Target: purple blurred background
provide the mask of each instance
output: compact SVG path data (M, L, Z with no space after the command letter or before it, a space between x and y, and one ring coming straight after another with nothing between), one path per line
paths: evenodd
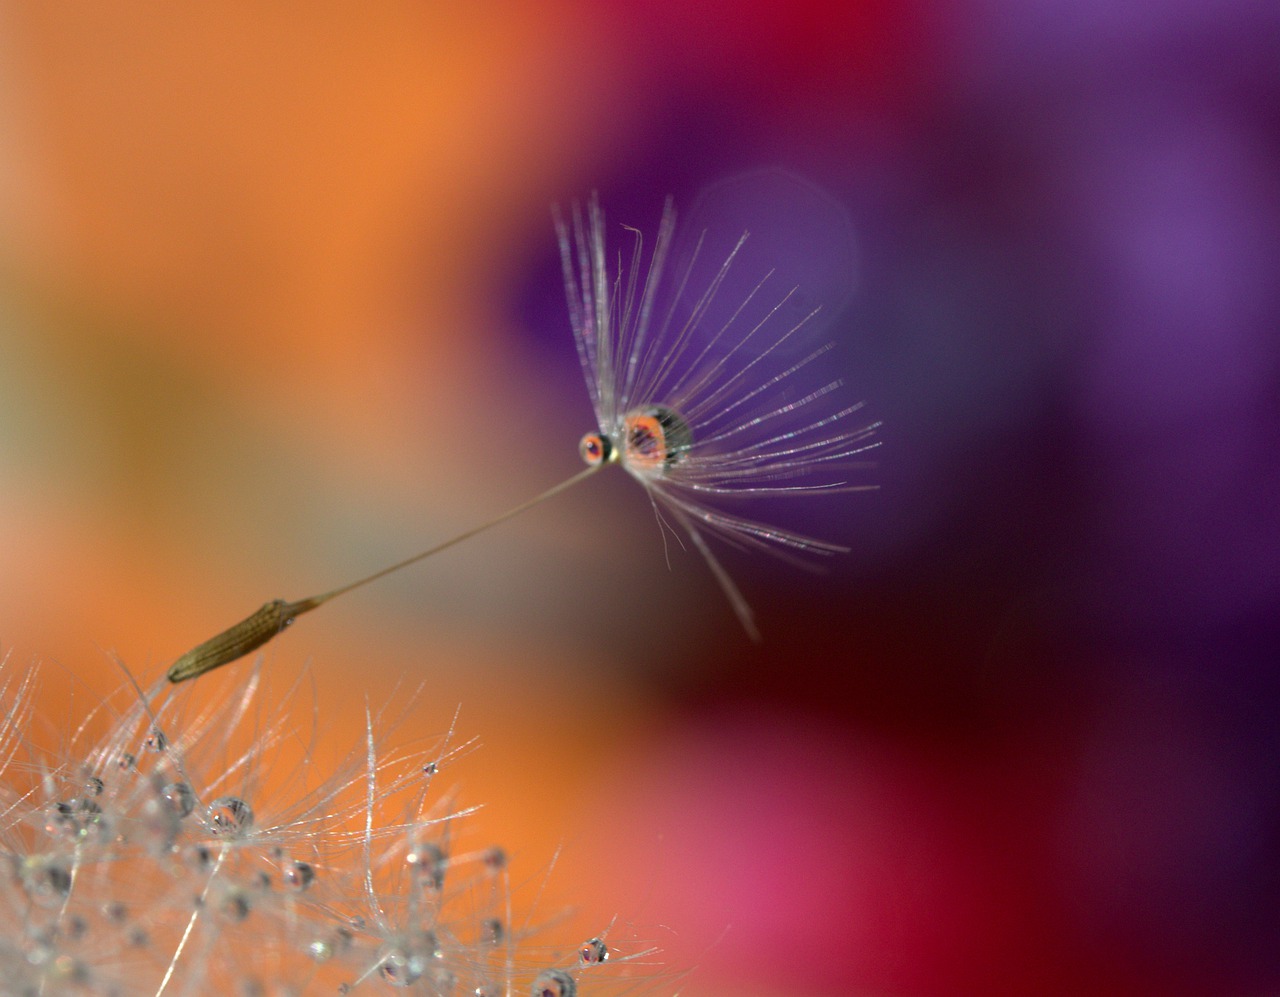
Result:
M669 573L649 510L631 482L599 480L321 624L301 625L278 654L339 676L420 673L471 718L505 776L473 776L504 842L527 832L526 856L563 839L572 896L588 918L618 914L692 973L688 995L1255 994L1280 990L1280 460L1280 100L1280 8L1258 3L972 3L552 6L435 18L406 3L357 24L343 13L245 14L215 26L188 15L10 14L6 119L17 139L1 173L4 284L12 292L3 343L0 636L16 648L87 668L95 641L155 667L270 595L302 596L496 512L571 473L590 413L570 341L547 206L597 190L610 217L652 230L668 193L687 206L709 182L769 165L807 176L847 206L858 243L857 293L832 330L841 374L883 426L874 493L829 500L789 521L855 548L819 580L762 557L725 555L767 638L749 646L701 563L677 553Z

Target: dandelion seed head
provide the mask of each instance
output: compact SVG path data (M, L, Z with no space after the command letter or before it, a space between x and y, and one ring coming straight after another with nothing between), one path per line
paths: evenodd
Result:
M466 747L444 739L410 751L392 742L399 711L371 712L365 738L327 772L317 773L306 750L295 767L288 747L312 743L293 728L295 712L290 697L263 698L256 672L244 689L213 697L196 682L167 697L133 691L98 708L97 718L52 750L12 719L25 716L29 683L0 682L0 715L11 718L1 736L8 745L0 769L0 991L17 994L267 994L408 992L431 995L520 993L539 972L572 962L574 952L530 945L541 926L514 903L505 851L495 848L456 852L454 824L468 814L447 795L434 794L422 771L431 764L438 775ZM644 973L601 978L600 995L641 992ZM144 750L122 769L125 746L142 746L161 728L166 734L163 750Z

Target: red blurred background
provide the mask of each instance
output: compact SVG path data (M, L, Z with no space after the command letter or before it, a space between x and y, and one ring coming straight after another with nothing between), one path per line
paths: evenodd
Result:
M497 513L573 472L590 413L569 336L548 207L598 189L611 218L651 227L666 194L687 205L708 182L765 165L805 174L847 204L861 245L860 293L836 330L845 379L885 424L876 492L829 506L808 527L855 547L820 583L761 557L730 558L767 639L749 646L699 559L674 551L670 570L644 497L627 481L602 479L303 621L267 651L272 669L314 668L325 725L345 746L375 702L423 684L422 723L480 736L484 749L454 768L475 841L500 840L526 868L541 869L562 844L545 906L574 905L569 940L613 919L662 946L667 965L696 967L681 992L759 997L1036 993L1225 994L1275 990L1280 784L1277 768L1278 337L1280 14L1255 4L1007 2L606 6L569 1L541 4L226 5L122 10L84 2L6 8L0 41L0 638L14 663L43 662L48 712L61 712L74 680L101 694L119 683L109 650L148 680L194 643L276 596L298 598L360 575ZM241 682L244 664L201 681Z

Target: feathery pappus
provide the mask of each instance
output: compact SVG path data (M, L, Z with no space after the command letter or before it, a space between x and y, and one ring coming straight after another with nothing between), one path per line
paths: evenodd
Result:
M760 639L750 606L706 542L705 535L776 554L836 554L847 548L742 515L725 507L753 497L791 497L875 488L849 481L849 475L867 465L858 459L875 445L876 424L856 420L862 405L841 398L842 380L823 371L823 361L835 344L813 340L824 318L822 295L839 296L844 289L793 284L775 265L760 266L775 249L765 234L736 230L728 247L717 247L709 230L696 230L683 259L672 259L677 215L669 199L652 250L646 259L641 231L625 226L631 244L615 260L607 248L605 215L594 195L584 208L575 204L570 218L556 217L571 324L598 428L581 438L580 454L590 468L617 463L645 489L661 521L673 520L703 555L750 637ZM765 177L770 188L784 187L785 203L774 210L795 212L779 221L792 238L781 237L790 264L804 266L793 257L813 248L794 245L814 223L825 230L819 240L829 250L848 233L842 210L821 192L785 174ZM837 263L813 282L819 286L850 271Z

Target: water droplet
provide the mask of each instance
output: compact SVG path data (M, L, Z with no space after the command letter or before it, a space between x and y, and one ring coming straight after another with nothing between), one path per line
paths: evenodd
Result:
M605 962L609 956L609 951L605 942L600 937L595 937L582 944L579 949L579 960L582 965L592 965Z
M211 832L217 836L231 837L242 835L250 830L254 821L254 815L250 805L238 797L226 796L213 801L206 810L206 816Z
M425 889L437 892L442 889L448 861L442 849L432 842L419 843L406 854L406 862L413 869L417 882Z
M409 953L396 947L387 953L379 967L379 975L389 984L396 987L408 987L418 980L426 967L426 959L419 955Z
M62 954L54 958L49 975L51 981L60 984L66 983L78 987L83 986L89 983L90 975L87 966L83 963L66 954Z
M162 786L159 791L160 797L179 818L183 818L189 815L196 807L196 794L186 782L176 781Z
M535 980L531 989L532 997L576 997L576 983L572 976L561 970L552 969L542 972Z
M316 962L323 962L329 960L337 954L350 948L354 940L353 933L344 926L339 926L326 937L319 937L313 940L307 947L307 951Z
M429 778L437 773L439 769L438 762L433 761L424 765L422 770L424 775Z
M214 860L213 852L208 847L201 845L195 845L187 850L185 856L186 862L197 870L206 871L212 867Z
M153 727L149 732L144 743L146 748L155 752L162 752L166 750L168 746L168 740L165 734L159 728Z
M100 839L108 835L107 823L100 806L90 798L74 798L53 804L50 809L50 819L46 823L46 830L52 834L62 834L75 840L84 840L92 835Z
M87 796L95 797L101 795L105 788L105 785L102 779L91 775L86 778L84 789Z
M136 764L136 758L132 753L125 752L120 755L116 765L122 770L130 770L134 768Z
M62 860L50 857L37 856L22 860L19 874L22 887L36 905L48 908L59 906L71 892L72 880L71 873Z
M82 917L78 915L71 915L65 919L62 931L65 937L73 941L83 939L88 932L89 928L88 922Z
M503 922L497 918L487 918L482 921L480 927L480 944L497 945L502 942L504 935Z
M146 930L140 926L135 925L130 928L126 935L128 944L134 947L145 947L149 942L149 936Z
M500 872L506 868L508 859L504 850L498 846L492 846L483 853L482 862L485 868L489 873L494 874Z
M104 905L102 909L102 913L110 922L118 924L122 923L128 918L127 909L124 904L117 902L111 902Z
M298 892L304 891L310 887L315 878L314 868L308 863L303 861L296 861L284 871L284 881L289 888Z
M245 920L251 912L252 905L248 894L241 890L232 890L224 896L219 906L220 913L229 920L237 922Z

